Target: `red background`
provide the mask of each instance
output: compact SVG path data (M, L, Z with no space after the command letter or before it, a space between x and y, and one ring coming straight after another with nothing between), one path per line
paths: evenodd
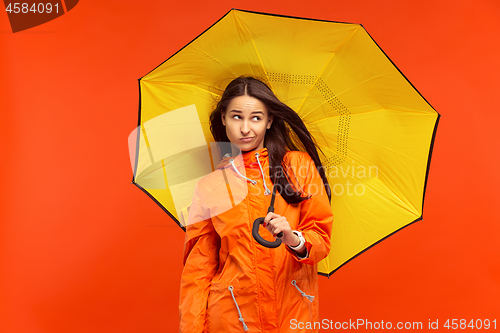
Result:
M6 13L0 13L1 192L0 203L0 332L176 332L178 323L178 298L184 233L155 203L131 183L132 176L126 139L137 124L139 94L137 80L222 17L231 7L279 14L360 23L441 115L427 186L423 220L407 227L344 266L329 279L320 277L320 318L338 321L363 319L375 322L422 321L427 328L428 319L444 324L445 319L495 319L500 327L499 184L499 57L498 28L500 5L497 0L455 1L398 1L314 1L104 1L86 0L58 19L23 32L11 33Z

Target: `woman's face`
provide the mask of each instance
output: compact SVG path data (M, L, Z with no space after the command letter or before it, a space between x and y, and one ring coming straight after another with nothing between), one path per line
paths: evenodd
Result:
M264 147L264 139L266 130L270 128L272 123L272 117L269 117L267 109L263 103L254 97L244 95L233 98L229 103L227 108L222 114L222 121L226 129L226 133L231 143L235 144L243 151L247 151L258 150Z

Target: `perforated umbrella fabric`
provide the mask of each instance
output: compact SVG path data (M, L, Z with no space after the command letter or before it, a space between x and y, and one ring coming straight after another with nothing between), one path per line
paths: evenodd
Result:
M324 21L251 12L233 9L208 29L152 71L140 79L140 103L139 126L154 118L185 107L195 110L200 127L198 134L203 146L213 142L209 126L209 116L226 85L233 79L242 75L253 76L268 84L279 99L288 105L300 115L322 151L320 155L332 192L331 206L334 216L330 255L319 264L319 273L328 276L351 259L398 230L422 218L424 196L435 133L440 116L403 75L360 24ZM141 184L141 173L136 169L133 181L161 206L182 227L168 188L167 174L164 178L166 189L149 189ZM139 140L141 130L137 132L135 163L151 149L145 140Z

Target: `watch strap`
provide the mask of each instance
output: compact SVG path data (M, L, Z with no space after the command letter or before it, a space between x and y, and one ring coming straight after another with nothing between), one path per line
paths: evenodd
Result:
M291 249L295 251L301 251L305 244L305 240L301 232L299 231L293 230L292 232L296 235L297 235L300 241L300 242L296 247L288 245Z

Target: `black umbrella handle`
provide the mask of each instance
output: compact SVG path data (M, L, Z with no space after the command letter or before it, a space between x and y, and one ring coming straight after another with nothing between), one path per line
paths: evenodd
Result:
M261 217L259 218L258 218L254 221L252 230L252 234L255 240L260 244L266 247L271 248L276 248L280 246L283 240L279 239L284 235L281 231L277 236L278 238L273 242L268 241L261 237L259 233L259 226L264 223L265 217ZM275 189L275 187L273 184L273 189L270 207L268 209L268 213L270 212L274 212Z

